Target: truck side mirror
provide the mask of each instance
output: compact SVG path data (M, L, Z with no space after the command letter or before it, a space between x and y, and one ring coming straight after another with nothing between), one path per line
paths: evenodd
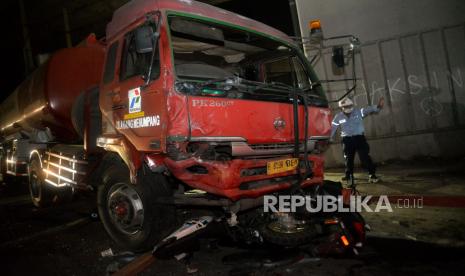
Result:
M144 25L136 29L135 34L135 40L136 52L140 54L152 53L154 45L153 42L154 33L153 32L153 28L149 25Z
M343 68L345 65L344 48L341 46L334 46L332 50L332 59L337 68Z

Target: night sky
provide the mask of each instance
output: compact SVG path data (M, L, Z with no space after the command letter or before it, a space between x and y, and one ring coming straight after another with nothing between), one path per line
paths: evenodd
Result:
M1 42L2 63L4 67L1 71L0 84L0 101L7 97L21 82L27 75L25 68L23 54L24 41L20 17L20 8L17 0L3 0L0 10L2 37ZM51 7L47 7L48 1L24 0L31 40L31 46L34 57L41 53L50 53L66 46L63 27L63 18L59 11L54 11ZM220 7L254 19L279 29L293 36L293 32L289 8L288 0L273 0L271 6L269 0L234 0L220 5ZM71 32L73 43L77 43L85 38L87 34L94 32L100 37L104 35L105 25L111 18L111 14L105 15L99 14L91 15L91 20L84 25L74 22L71 13L70 20L74 24L71 28ZM89 0L88 5L93 5Z
M24 79L24 66L22 50L23 41L22 37L21 26L19 18L19 6L15 1L6 0L2 2L0 10L1 26L0 28L2 37L1 41L2 65L3 67L1 71L0 84L0 98L3 99Z
M290 13L288 0L236 0L227 2L218 6L227 10L243 15L279 29L289 35L294 35L293 32L292 21Z

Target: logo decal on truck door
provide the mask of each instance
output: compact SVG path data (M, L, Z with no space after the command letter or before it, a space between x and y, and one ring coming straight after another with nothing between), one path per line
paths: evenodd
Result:
M116 128L119 129L133 129L140 128L155 127L160 126L161 122L160 117L159 115L155 115L153 116L148 116L134 119L124 120L120 120L116 121Z
M141 105L142 101L141 97L140 88L138 87L139 88L135 88L128 91L129 107L129 113L133 113L140 112L141 110Z
M140 112L125 114L123 118L124 118L124 120L134 119L136 118L143 117L145 116L145 112L144 111L140 111Z

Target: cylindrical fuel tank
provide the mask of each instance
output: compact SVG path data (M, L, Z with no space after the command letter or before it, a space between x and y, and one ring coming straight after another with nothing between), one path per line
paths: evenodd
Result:
M35 130L43 130L48 127L57 142L69 143L79 139L79 135L73 127L71 115L73 104L80 94L99 85L102 72L104 57L104 47L92 34L86 40L76 47L59 50L51 56L49 60L37 69L4 101L0 105L0 134L5 136L22 130L26 133Z

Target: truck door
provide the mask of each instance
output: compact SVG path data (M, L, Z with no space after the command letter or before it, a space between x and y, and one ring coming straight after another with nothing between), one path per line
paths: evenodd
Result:
M107 91L111 100L110 113L111 113L113 127L126 137L138 150L145 151L156 151L161 150L163 131L162 121L165 117L164 96L162 93L163 83L160 77L160 68L159 47L140 49L136 42L137 36L141 30L147 34L147 39L151 39L156 27L151 23L144 23L125 34L121 41L122 46L120 62L120 68L117 82L111 86L111 91ZM154 53L153 64L149 84L146 85L147 72ZM153 28L151 32L146 31L149 28Z

